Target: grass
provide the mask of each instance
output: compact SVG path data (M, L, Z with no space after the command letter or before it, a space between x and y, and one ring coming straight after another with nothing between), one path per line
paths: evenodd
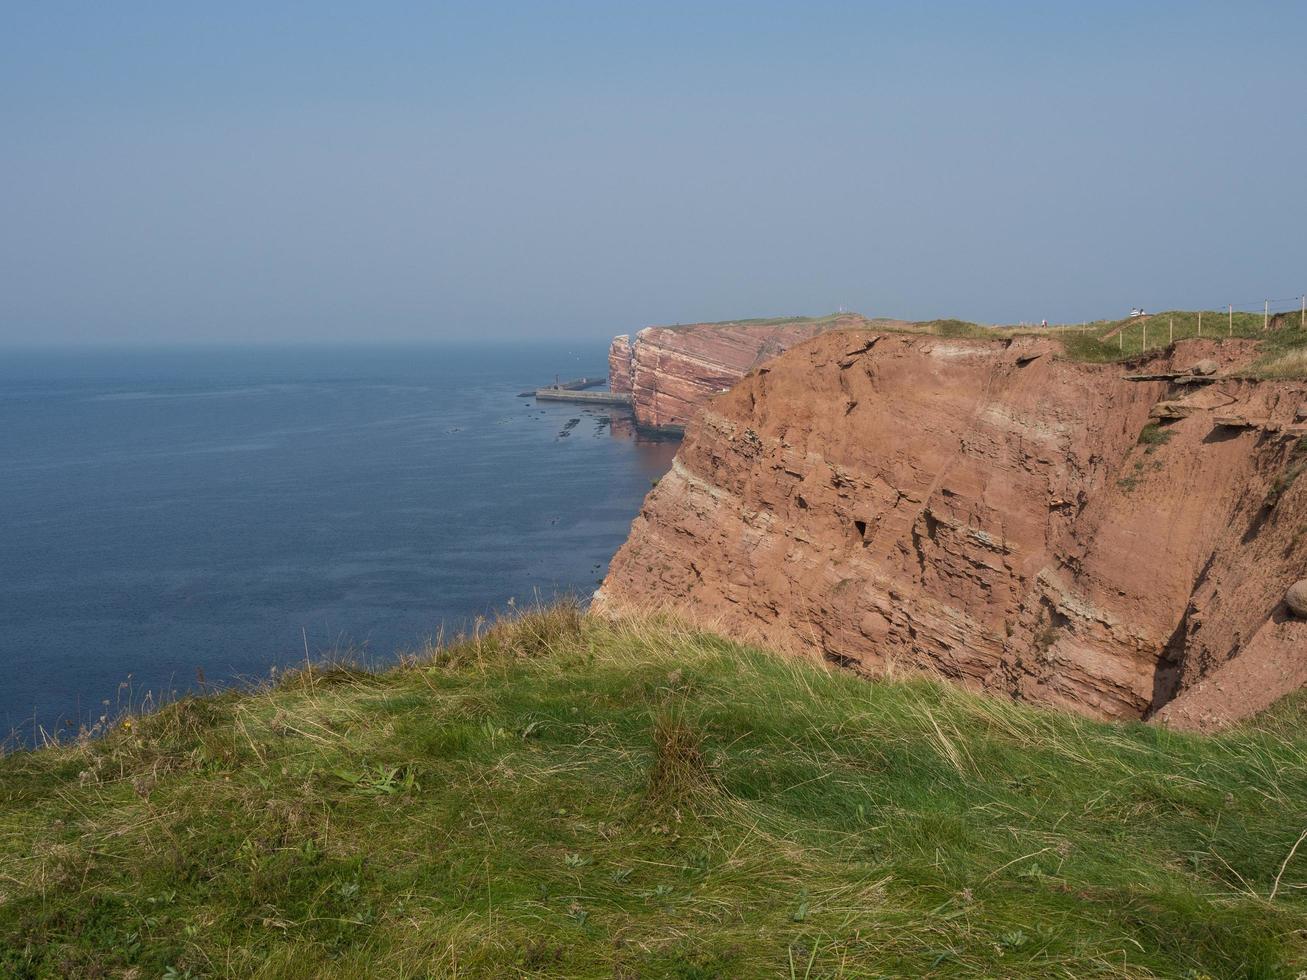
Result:
M1301 328L1298 313L1271 316L1269 330L1265 329L1262 313L1207 311L1197 311L1167 311L1146 317L1112 321L1099 321L1076 326L1050 328L1049 332L1061 342L1069 359L1092 363L1108 363L1126 361L1152 351L1160 351L1174 342L1202 337L1219 341L1233 339L1256 340L1257 354L1246 373L1254 377L1275 378L1307 378L1307 332Z
M1307 346L1286 351L1265 354L1254 367L1259 376L1267 378L1298 378L1307 377Z
M1007 338L1022 336L1050 337L1060 343L1068 359L1092 363L1124 362L1151 351L1160 351L1173 342L1199 338L1256 340L1259 354L1247 373L1259 378L1307 378L1307 331L1302 328L1298 312L1271 316L1270 330L1265 330L1262 313L1211 311L1199 311L1169 311L1145 317L1097 321L1074 325L1054 325L1047 328L985 326L953 318L909 324L902 330L952 337Z
M605 623L565 607L537 612L379 674L341 666L301 671L264 690L185 699L150 715L125 719L103 738L0 758L0 976L171 977L541 976L648 977L1040 976L1290 977L1307 967L1307 844L1292 851L1307 825L1307 738L1302 701L1281 705L1256 724L1210 739L1142 725L1102 725L921 681L874 683L656 620Z
M775 326L795 324L828 324L845 318L866 319L859 314L851 312L839 312L818 316L796 315L748 318L692 324L674 324L669 329L682 330L700 326Z
M1307 469L1307 437L1300 437L1289 451L1285 467L1277 476L1269 489L1265 502L1266 507L1274 507L1282 496ZM1298 538L1296 534L1293 543L1297 543Z
M1046 328L984 325L955 318L911 322L897 320L863 318L865 329L940 336L997 339L1031 336L1049 337L1060 343L1067 359L1091 363L1126 362L1142 355L1163 350L1173 342L1196 338L1256 340L1258 353L1246 373L1253 377L1276 379L1307 378L1307 334L1298 311L1272 314L1268 331L1262 313L1176 310L1141 317L1052 326ZM817 317L795 316L737 320L708 325L751 326L771 326L795 323L831 323L841 317L857 317L861 314L845 313ZM687 329L682 324L671 329Z
M1307 331L1300 326L1300 318L1292 315L1282 321L1281 329L1266 335L1259 345L1261 356L1252 367L1252 373L1263 378L1307 378Z
M1145 452L1151 453L1161 446L1166 444L1174 434L1171 430L1165 429L1157 422L1149 422L1141 431L1136 444L1146 446Z

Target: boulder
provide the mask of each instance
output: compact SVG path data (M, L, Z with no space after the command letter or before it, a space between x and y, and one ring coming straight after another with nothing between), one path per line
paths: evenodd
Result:
M1210 376L1216 374L1219 369L1219 365L1215 360L1209 359L1204 359L1195 363L1190 369L1190 373L1197 376Z
M1294 583L1288 590L1285 596L1285 603L1292 613L1301 618L1307 618L1307 579L1303 579Z
M1241 415L1225 414L1217 414L1212 417L1215 425L1219 427L1257 429L1261 428L1266 420L1251 419Z

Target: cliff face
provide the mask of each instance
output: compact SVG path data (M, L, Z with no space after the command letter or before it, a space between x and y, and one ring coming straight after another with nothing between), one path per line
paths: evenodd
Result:
M624 334L614 337L610 344L608 360L609 389L616 393L630 393L632 389L633 352L629 335Z
M1126 381L1120 365L1087 365L1061 360L1048 340L972 341L863 332L822 335L769 364L705 407L691 424L672 469L649 496L597 597L599 608L672 607L736 633L864 671L922 670L971 686L1110 718L1159 717L1186 727L1214 727L1259 709L1307 680L1307 622L1288 616L1281 597L1307 569L1307 477L1273 493L1295 464L1305 383L1225 380L1208 386ZM1196 342L1147 363L1149 372L1188 366L1203 357L1239 357L1239 346ZM1158 411L1173 418L1144 432Z
M827 318L695 324L672 327L648 327L638 332L632 340L625 335L614 338L609 350L609 377L612 390L632 392L636 422L645 427L678 428L686 425L702 403L730 387L749 371L798 343L832 329L848 329L866 325L869 321L857 314L846 314Z

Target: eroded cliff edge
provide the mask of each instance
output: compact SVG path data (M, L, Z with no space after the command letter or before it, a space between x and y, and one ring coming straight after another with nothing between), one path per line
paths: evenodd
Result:
M799 317L646 327L633 336L619 334L609 345L609 380L612 391L631 394L636 423L647 428L682 430L703 403L732 386L754 368L775 357L791 347L824 332L841 329L864 328L876 322L857 314L847 313L818 318Z
M1126 380L1121 366L1072 363L1050 339L983 341L858 331L823 334L776 359L709 403L691 422L673 468L650 493L596 598L602 609L673 607L742 637L753 637L863 671L918 670L937 673L966 685L1108 718L1158 717L1183 727L1216 727L1260 709L1307 681L1307 623L1289 616L1281 599L1291 583L1307 574L1307 479L1286 482L1303 453L1297 410L1307 402L1307 383L1225 379L1205 386ZM1197 341L1148 360L1146 369L1157 374L1208 357L1238 361L1241 345Z

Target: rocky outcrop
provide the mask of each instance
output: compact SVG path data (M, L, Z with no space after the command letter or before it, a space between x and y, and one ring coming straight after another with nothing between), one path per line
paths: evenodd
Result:
M1164 380L1127 381L1120 366L1068 362L1051 339L1029 338L992 342L861 331L828 334L800 345L708 403L691 423L673 467L650 494L596 597L599 609L674 608L724 630L865 672L924 671L965 685L1107 718L1157 717L1183 727L1212 728L1247 715L1307 681L1307 623L1288 614L1285 591L1307 572L1307 479L1296 480L1303 428L1294 414L1307 397L1307 384L1226 379L1165 380L1207 358L1228 362L1242 348L1195 341L1130 368ZM1226 426L1217 416L1258 420L1256 426ZM1169 405L1161 422L1149 419L1159 402Z
M614 337L610 344L608 359L608 367L609 387L612 392L629 394L632 390L633 372L633 350L629 335L623 334Z
M682 429L704 402L730 387L752 369L801 342L826 331L864 327L872 322L857 314L842 314L823 318L798 318L648 327L638 332L633 340L624 335L614 338L609 351L609 377L611 390L632 393L636 422L645 428Z

